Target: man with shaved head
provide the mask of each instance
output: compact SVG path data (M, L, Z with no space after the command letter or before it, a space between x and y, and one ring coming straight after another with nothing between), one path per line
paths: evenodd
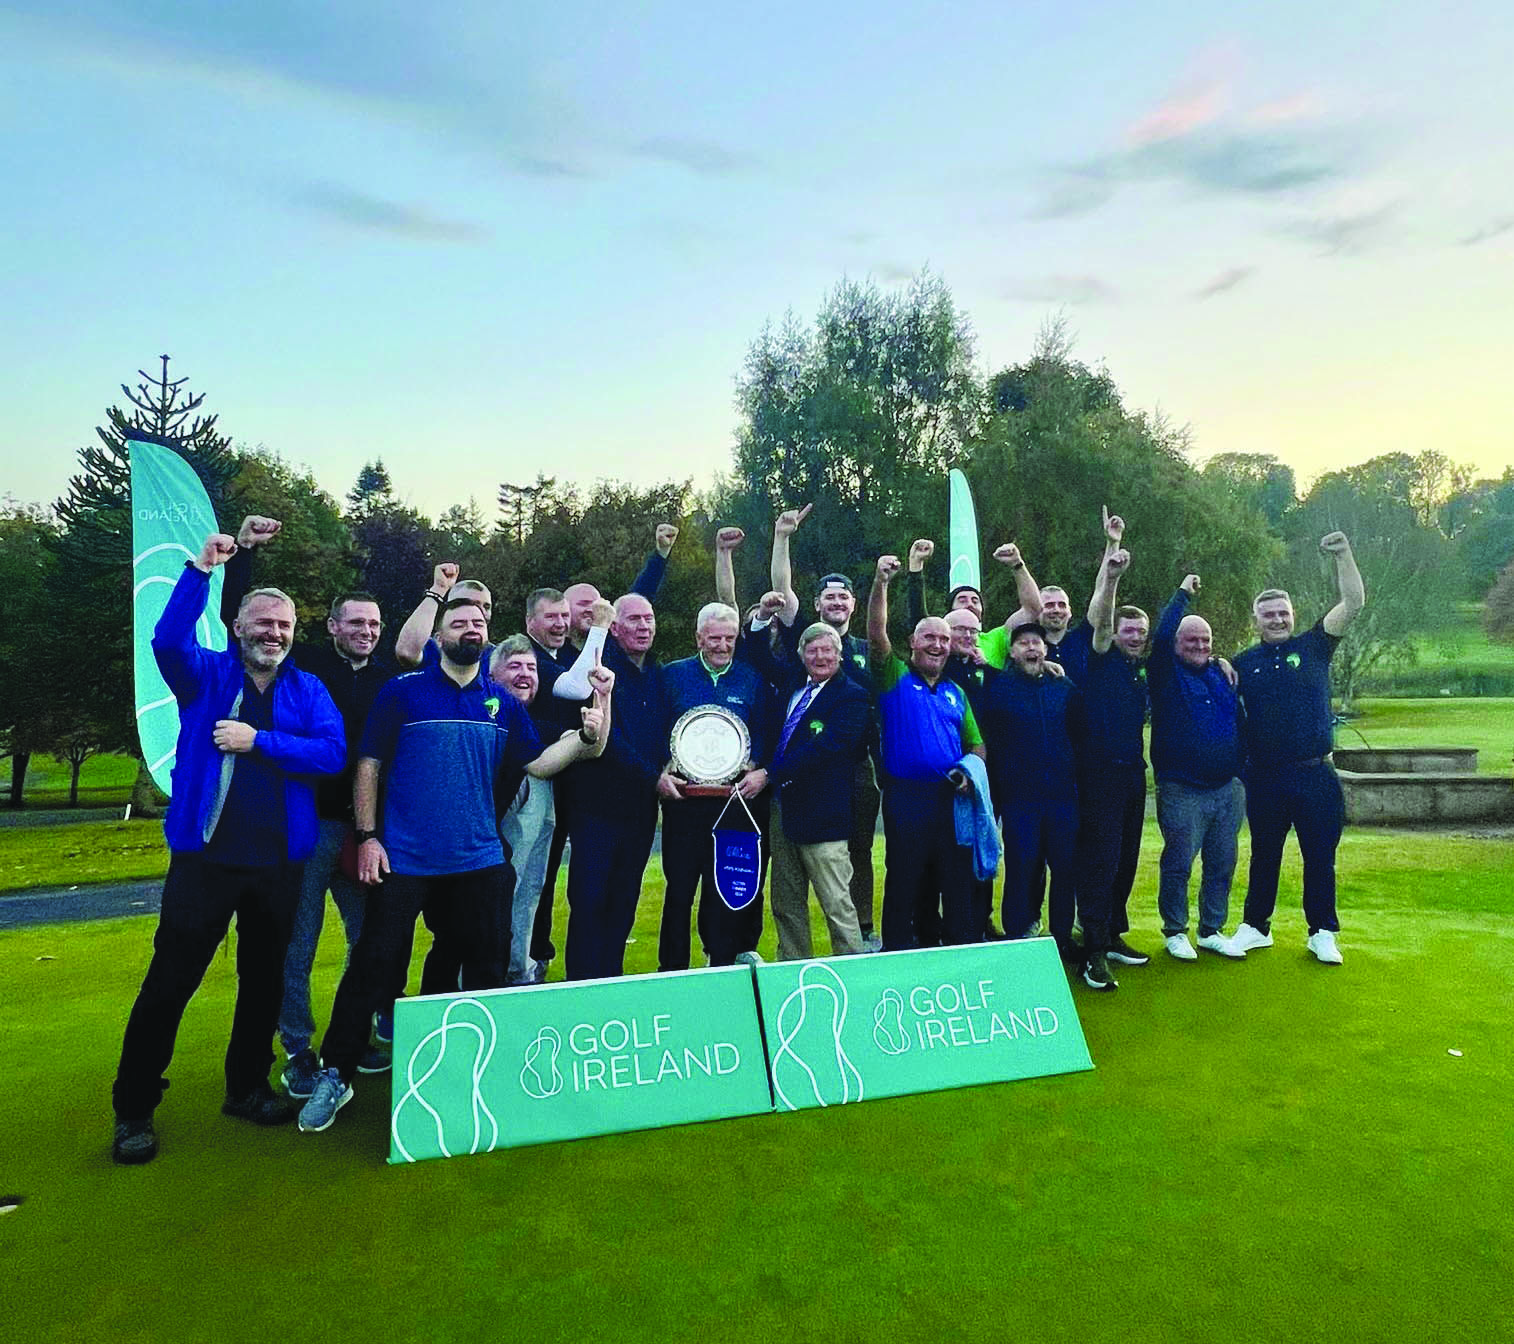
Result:
M1225 934L1231 884L1237 860L1237 839L1244 813L1240 700L1218 661L1212 655L1212 633L1206 620L1189 609L1200 591L1200 576L1189 573L1161 614L1154 635L1146 672L1151 702L1151 757L1156 778L1158 822L1163 835L1158 902L1167 952L1181 962L1198 959L1189 937L1189 882L1195 856L1203 855L1199 896L1198 947L1232 959L1246 956Z
M954 802L957 793L971 793L972 786L961 764L965 755L984 756L983 742L965 692L944 674L951 647L951 631L944 618L926 617L918 622L910 638L908 664L894 655L888 632L887 587L902 568L896 555L879 558L869 599L867 630L879 708L884 775L883 806L886 847L886 871L883 914L883 944L886 951L921 946L931 934L921 927L918 912L922 905L940 909L939 941L948 945L980 941L983 920L975 914L973 851L957 843Z

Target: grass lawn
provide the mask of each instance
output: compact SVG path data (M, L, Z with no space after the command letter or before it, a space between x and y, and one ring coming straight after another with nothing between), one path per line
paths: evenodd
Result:
M327 1135L258 1130L218 1115L235 968L219 954L185 1021L159 1121L162 1156L144 1169L115 1169L109 1161L109 1090L123 1022L151 948L151 918L0 934L0 1003L5 1004L10 1104L3 1108L4 1189L27 1201L0 1221L9 1332L20 1341L317 1338L407 1340L849 1340L1396 1341L1495 1339L1514 1259L1509 1193L1510 1001L1514 844L1462 836L1361 831L1347 834L1340 856L1344 967L1322 968L1304 955L1296 857L1285 870L1276 946L1246 960L1123 969L1117 995L1076 992L1095 1072L388 1168L386 1081L368 1078ZM1150 827L1132 910L1135 942L1154 948L1157 838ZM339 921L329 918L317 968L317 1015L323 1023L342 957ZM637 971L654 964L657 903L646 899L627 961Z
M1478 749L1478 772L1509 775L1514 754L1514 698L1487 697L1459 699L1363 699L1357 703L1358 716L1336 729L1337 747L1359 747L1365 744L1374 747L1400 747L1420 745L1473 747Z
M138 768L135 758L121 755L97 755L87 759L81 768L79 802L80 807L125 805L130 799ZM24 803L27 809L51 809L68 807L71 766L65 761L41 755L33 757L28 769ZM5 782L9 783L9 761L5 765Z
M33 888L160 877L167 871L168 857L161 821L143 819L130 821L85 822L55 826L9 826L0 828L0 893Z

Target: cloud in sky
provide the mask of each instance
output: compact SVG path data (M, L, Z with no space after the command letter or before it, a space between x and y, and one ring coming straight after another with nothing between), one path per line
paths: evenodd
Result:
M1032 216L1036 218L1058 218L1090 213L1111 199L1122 186L1166 182L1203 193L1273 196L1348 177L1356 166L1347 138L1324 121L1322 101L1309 91L1232 113L1233 83L1228 71L1233 56L1223 52L1205 61L1208 67L1154 107L1135 118L1122 134L1119 148L1053 167Z
M1233 290L1255 274L1257 267L1249 265L1229 268L1215 276L1195 291L1192 296L1196 300L1203 301Z
M423 209L370 196L360 192L330 184L313 184L291 193L295 203L351 228L386 234L423 242L465 244L487 241L491 232L479 225L442 218Z
M1309 217L1291 221L1281 226L1280 232L1314 246L1323 255L1359 254L1381 240L1400 208L1398 203L1389 203L1370 210L1350 214Z
M1011 282L1003 287L1001 292L1005 298L1016 301L1078 305L1118 302L1119 291L1099 277L1089 274L1055 274L1045 277Z
M1514 230L1514 215L1497 217L1458 240L1462 246L1473 246L1504 235Z
M675 164L701 176L724 176L749 170L758 164L754 156L709 141L680 136L655 136L642 141L631 148L634 155Z

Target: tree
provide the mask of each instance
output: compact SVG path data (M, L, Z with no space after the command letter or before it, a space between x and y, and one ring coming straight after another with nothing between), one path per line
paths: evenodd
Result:
M1438 466L1398 452L1320 477L1287 522L1288 557L1280 584L1291 593L1301 626L1316 619L1336 601L1334 565L1317 551L1320 537L1337 529L1348 535L1366 586L1367 602L1332 659L1332 685L1344 704L1351 705L1364 676L1378 666L1411 665L1417 660L1417 640L1449 625L1462 581L1456 569L1454 547L1435 525L1430 506Z
M430 520L395 498L388 473L381 461L365 464L347 497L349 506L346 520L352 539L358 586L376 597L385 623L383 649L392 650L393 639L430 581L434 561L447 557L437 555Z
M973 362L973 334L943 281L926 270L903 292L885 293L869 282L844 281L826 297L812 327L802 326L790 313L779 327L766 326L749 350L736 393L740 415L733 474L717 498L721 522L739 525L755 538L770 534L775 513L793 504L811 503L813 515L795 538L795 573L813 578L832 568L869 573L878 553L900 549L945 513L947 468L966 460L982 419L982 391ZM765 547L748 547L736 555L742 586L765 589Z
M518 485L507 482L500 484L498 495L498 501L502 518L502 529L507 531L517 546L523 546L527 537L536 526L539 514L554 500L557 484L556 478L548 478L539 472L533 485Z
M1209 459L1202 469L1203 476L1224 486L1236 501L1261 513L1274 533L1279 533L1285 513L1298 503L1296 481L1293 469L1271 454L1223 452Z
M1452 496L1443 508L1441 531L1454 538L1460 566L1466 577L1466 596L1480 597L1487 592L1507 563L1514 558L1514 467L1510 467L1496 480L1486 479L1467 486Z
M1511 560L1503 569L1486 596L1484 607L1484 626L1492 638L1507 641L1514 641L1514 560Z
M199 414L206 398L186 392L187 378L169 378L170 357L163 354L157 378L139 369L141 380L135 389L121 385L131 410L107 409L107 424L96 429L99 446L79 449L80 472L71 477L66 495L54 505L62 530L51 543L70 581L71 594L92 614L91 665L114 691L92 709L98 716L103 750L138 751L132 695L131 614L132 570L129 457L124 443L131 430L146 431L172 446L189 464L204 485L218 519L224 516L227 488L238 467L227 436L219 431L217 416ZM157 797L143 764L133 796L134 808L150 812ZM58 689L66 697L84 692L77 680Z
M22 505L8 495L0 506L0 592L5 593L5 619L0 622L0 745L12 761L8 806L22 807L25 778L33 752L49 750L47 718L49 699L55 690L38 664L38 653L49 649L55 637L45 608L56 592L57 559L53 548L59 533L55 518L35 505Z
M335 499L320 488L308 470L296 469L270 450L242 448L235 452L237 468L229 488L228 509L222 521L225 530L234 532L243 516L252 513L277 518L283 525L276 541L258 555L255 572L257 584L281 588L294 599L301 627L307 637L325 640L325 620L331 598L341 591L357 587L357 559L352 535Z
M1188 436L1159 417L1126 410L1108 370L1090 368L1073 358L1066 328L1058 320L1043 329L1031 360L998 373L989 383L989 420L967 470L974 491L984 553L1000 542L1017 541L1037 579L1067 588L1077 611L1086 602L1102 547L1099 525L1101 505L1125 517L1134 562L1121 587L1121 598L1145 606L1154 617L1188 571L1203 577L1202 612L1214 628L1217 649L1237 647L1247 636L1250 599L1264 584L1281 551L1257 509L1236 499L1225 483L1197 472L1187 459ZM985 603L994 621L1016 606L1010 573L989 561L984 570Z

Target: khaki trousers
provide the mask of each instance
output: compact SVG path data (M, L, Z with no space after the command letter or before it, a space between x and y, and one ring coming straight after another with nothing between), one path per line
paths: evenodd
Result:
M857 914L850 892L852 864L846 839L803 845L794 844L784 833L779 803L775 798L770 829L770 900L778 934L778 955L780 960L808 959L813 953L807 889L812 885L829 929L832 955L847 955L861 953L861 937Z

